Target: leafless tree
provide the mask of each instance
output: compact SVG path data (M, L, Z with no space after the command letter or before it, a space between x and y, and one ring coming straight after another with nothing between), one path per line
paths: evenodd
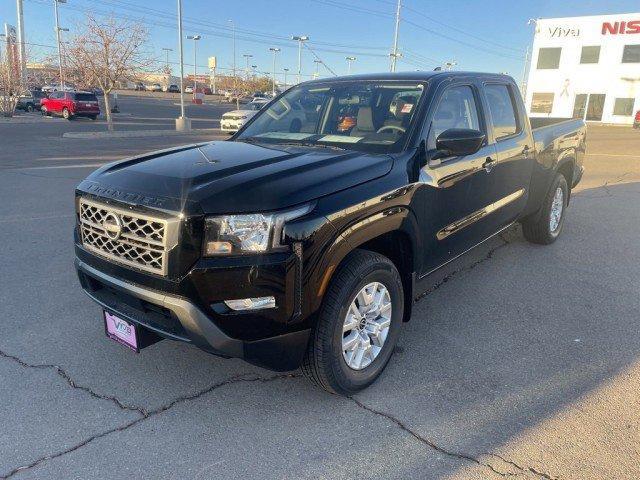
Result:
M76 78L79 84L99 87L104 93L105 112L107 119L108 129L113 131L113 124L109 94L120 84L136 77L136 73L154 65L158 62L143 50L148 37L148 32L141 24L117 19L112 16L98 19L89 14L83 24L78 27L79 33L73 36L65 52L65 63L71 75Z
M7 117L12 117L14 114L21 88L20 81L20 77L9 55L3 55L0 61L0 115Z

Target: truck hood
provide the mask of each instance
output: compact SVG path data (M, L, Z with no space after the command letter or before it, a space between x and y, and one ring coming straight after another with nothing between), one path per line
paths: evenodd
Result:
M216 141L205 144L166 150L109 164L97 170L78 186L78 190L134 204L140 203L169 210L187 213L243 213L272 211L307 202L335 192L355 186L387 174L392 168L393 160L390 156L324 148L272 145L261 145L230 141Z

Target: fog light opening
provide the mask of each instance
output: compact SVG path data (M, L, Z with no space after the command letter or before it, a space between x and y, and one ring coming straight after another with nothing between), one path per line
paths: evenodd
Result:
M275 298L272 295L267 297L247 298L243 299L229 300L225 300L224 303L231 309L235 311L250 310L266 309L271 308L275 308L276 306Z

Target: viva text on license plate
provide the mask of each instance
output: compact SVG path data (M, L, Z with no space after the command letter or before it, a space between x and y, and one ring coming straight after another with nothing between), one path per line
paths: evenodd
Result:
M129 348L135 351L139 351L137 333L136 328L134 324L118 317L104 310L105 330L108 337Z

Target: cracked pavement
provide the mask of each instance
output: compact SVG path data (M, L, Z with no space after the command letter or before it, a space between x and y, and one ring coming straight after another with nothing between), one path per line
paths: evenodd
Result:
M378 383L350 399L326 394L312 386L297 373L277 374L233 360L218 359L187 345L163 341L136 355L105 338L98 307L81 293L72 267L73 186L92 169L102 151L106 160L138 151L201 140L197 137L100 141L64 140L54 137L65 124L55 123L42 133L51 137L18 150L20 134L29 137L32 125L0 125L0 137L11 129L15 145L0 151L0 272L0 379L0 478L25 479L147 478L151 479L286 478L338 479L343 478L495 479L509 477L527 479L632 479L640 477L640 332L638 326L640 265L640 153L640 132L618 127L590 127L585 179L574 193L562 238L550 247L529 245L515 226L434 275L430 291L415 308L412 321L404 326L396 354ZM60 159L71 149L74 157L67 163Z

